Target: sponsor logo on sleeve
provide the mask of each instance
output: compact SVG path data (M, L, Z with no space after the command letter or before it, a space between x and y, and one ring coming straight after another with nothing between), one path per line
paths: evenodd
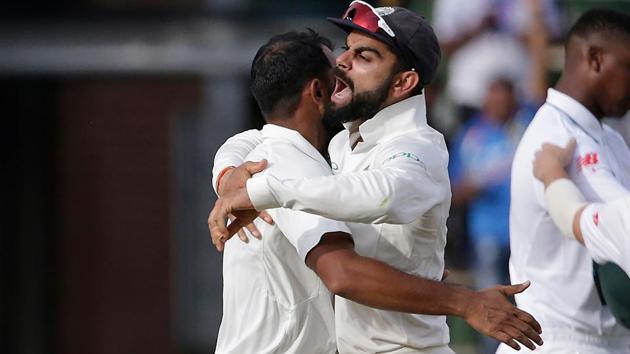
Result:
M406 159L411 160L416 162L422 166L422 168L426 170L426 167L424 163L416 154L409 152L399 152L397 153L392 155L387 158L383 161L383 165L394 160L399 159Z
M596 171L596 167L599 162L599 157L597 152L591 152L593 153L588 153L582 156L579 156L576 162L576 165L577 171L582 171L586 169L590 170L594 173Z

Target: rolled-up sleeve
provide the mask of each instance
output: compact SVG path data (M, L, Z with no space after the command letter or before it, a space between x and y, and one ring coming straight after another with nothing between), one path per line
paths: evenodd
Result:
M352 222L403 224L409 223L421 216L434 206L450 197L447 169L448 154L445 149L437 149L428 142L421 143L413 139L404 139L384 145L376 155L371 166L367 170L339 175L311 178L282 180L269 176L260 181L248 183L247 188L249 196L257 210L279 207L283 207L319 215L333 219Z

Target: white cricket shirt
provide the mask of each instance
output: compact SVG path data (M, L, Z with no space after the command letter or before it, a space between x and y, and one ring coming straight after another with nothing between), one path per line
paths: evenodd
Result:
M342 222L331 220L318 216L288 209L267 210L276 223L272 225L257 221L256 225L262 234L262 240L251 238L247 245L235 236L226 243L223 262L224 287L223 292L223 316L218 338L216 352L236 354L253 353L268 353L323 354L336 352L332 296L319 278L305 263L306 254L318 244L323 234L338 231L350 233L348 227ZM266 125L262 130L262 142L253 149L245 159L256 161L262 159L268 159L268 168L252 178L256 179L272 176L276 178L297 178L312 177L330 174L330 167L318 151L296 131L273 125Z
M580 226L586 247L595 261L599 263L613 262L623 269L628 274L630 274L630 197L620 199L606 203L597 203L588 205L582 213L580 220Z
M442 135L427 125L424 96L414 96L384 109L358 128L362 141L351 151L351 138L347 129L341 132L330 142L329 149L334 176L299 179L282 179L271 176L247 181L247 188L251 199L258 210L279 207L290 208L349 222L357 253L380 260L402 271L429 279L441 280L444 266L443 254L446 241L446 227L451 195L447 170L448 154ZM449 334L444 316L419 315L374 309L337 296L335 300L337 339L339 353L452 353L448 348Z
M518 306L532 314L542 325L545 344L537 350L543 353L554 346L547 343L570 338L570 346L578 346L582 343L596 343L603 347L630 344L630 332L617 323L607 307L602 306L595 287L592 272L592 260L585 248L577 242L566 239L555 226L546 209L543 184L533 176L532 162L536 152L546 141L564 147L571 137L578 141L573 161L568 171L571 178L589 201L606 201L629 195L630 179L630 152L620 135L603 125L582 105L571 97L549 88L547 101L539 110L524 135L517 149L512 169L510 222L510 244L511 248L510 271L512 283L519 283L530 279L532 283L531 287L516 297ZM507 346L502 346L498 352L512 352Z

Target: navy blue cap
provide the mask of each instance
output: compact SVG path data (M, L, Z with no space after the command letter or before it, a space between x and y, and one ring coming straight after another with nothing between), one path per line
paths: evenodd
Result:
M329 18L327 19L348 33L355 30L369 35L385 43L412 68L419 73L422 86L429 84L436 75L441 56L441 50L436 36L431 26L425 18L405 8L399 7L380 7L374 9L382 17L394 33L394 38L381 29L376 32L370 31L353 22L348 18Z

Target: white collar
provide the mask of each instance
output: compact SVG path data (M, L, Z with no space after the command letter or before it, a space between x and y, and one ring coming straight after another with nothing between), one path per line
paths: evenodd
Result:
M301 135L298 131L273 124L265 124L262 129L262 133L263 137L288 141L295 146L301 151L315 160L328 166L328 164L325 159L317 149Z
M576 125L599 144L602 140L604 132L602 124L597 119L585 106L573 98L559 91L549 87L546 103L558 111Z
M392 137L400 135L410 131L416 130L427 126L425 97L422 95L416 95L386 107L380 111L372 118L362 123L359 127L359 131L360 135L363 140L363 146L371 146L387 140ZM350 128L352 123L345 123L346 130Z

